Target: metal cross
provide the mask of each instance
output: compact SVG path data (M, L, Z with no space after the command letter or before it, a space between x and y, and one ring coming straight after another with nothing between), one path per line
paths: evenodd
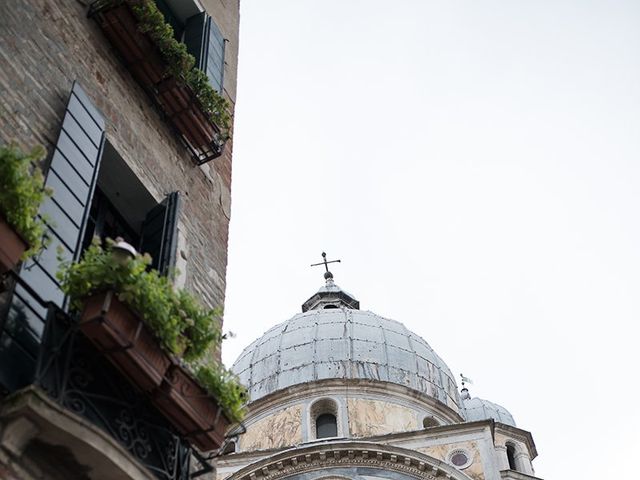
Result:
M316 266L324 265L326 270L325 275L325 279L333 278L333 276L329 270L328 268L328 264L333 263L340 263L341 261L342 260L337 260L327 261L325 252L322 252L323 261L319 263L313 264L310 265L313 266L311 267Z

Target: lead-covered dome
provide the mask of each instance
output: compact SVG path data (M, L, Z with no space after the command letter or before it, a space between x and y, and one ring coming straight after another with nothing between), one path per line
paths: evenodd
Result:
M246 348L231 368L249 390L251 402L287 387L327 379L364 379L398 384L426 394L459 412L460 399L454 378L448 367L426 342L399 322L385 318L371 312L358 310L359 304L355 299L334 284L332 278L327 278L327 286L322 288L303 305L304 312L272 328Z
M472 421L492 419L498 422L515 427L516 425L514 418L507 409L490 401L478 398L466 398L463 394L463 399L464 415L467 421Z

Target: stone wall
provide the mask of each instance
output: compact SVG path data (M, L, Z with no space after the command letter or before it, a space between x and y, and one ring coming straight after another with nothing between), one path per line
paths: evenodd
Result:
M87 18L88 2L76 0L3 0L0 6L0 143L15 142L25 148L42 143L50 153L57 137L67 98L74 80L78 80L107 120L107 139L158 201L167 193L178 190L183 193L180 228L183 238L181 255L185 286L209 305L222 305L224 301L230 198L232 141L228 142L223 156L202 167L195 166L187 151L153 106L149 98L133 78L94 20ZM235 103L238 41L239 1L205 0L204 4L227 39L224 92L231 104Z

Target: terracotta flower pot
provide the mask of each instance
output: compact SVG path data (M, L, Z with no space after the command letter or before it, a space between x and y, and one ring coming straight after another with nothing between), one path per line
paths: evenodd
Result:
M158 85L158 100L168 117L180 133L195 150L210 150L220 132L219 128L215 125L204 111L193 90L188 85L180 84L174 77L168 77Z
M139 22L132 8L135 4L139 4L139 0L126 0L122 2L104 2L91 8L90 15L97 20L104 33L120 54L131 73L144 88L164 113L198 162L204 158L208 161L223 154L224 145L219 139L220 129L205 111L191 87L180 82L168 72L168 65L151 37L138 29Z
M124 2L118 5L108 5L97 11L95 16L104 33L120 54L136 79L144 86L148 88L160 82L166 73L167 67L158 50L147 35L138 30L138 21L128 3Z
M28 246L22 238L6 221L2 215L0 215L0 275L15 267L20 260L22 255Z
M195 378L179 365L173 363L169 368L159 389L152 398L153 403L166 417L183 436L187 437L199 450L208 451L219 448L225 440L225 433L231 423L225 416L216 400L210 395L196 382Z
M86 300L80 323L80 328L83 333L131 382L142 391L151 391L160 385L171 362L169 355L162 349L159 342L144 324L141 318L129 309L126 304L118 300L114 292L107 292L92 296Z

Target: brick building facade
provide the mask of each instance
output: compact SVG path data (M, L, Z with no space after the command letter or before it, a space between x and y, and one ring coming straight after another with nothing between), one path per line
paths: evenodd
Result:
M19 279L6 278L0 296L0 399L26 388L31 390L47 320L45 308L36 297L64 311L64 297L56 286L54 258L57 248L68 258L77 258L92 233L104 236L120 235L136 247L150 241L168 261L164 269L176 272L173 283L195 294L202 303L215 308L224 304L232 161L232 139L228 139L220 155L203 156L175 122L179 113L169 112L158 95L164 86L143 84L135 73L136 63L129 61L106 31L108 21L101 17L106 5L138 5L142 0L115 2L71 0L9 0L0 2L0 144L14 143L26 150L40 143L48 150L43 167L55 194L44 209L53 220L51 229L52 245L40 256L18 269ZM6 401L0 408L0 477L23 478L188 478L183 468L154 470L122 438L96 430L91 421L65 417L69 412L36 391L28 401L43 407L25 407L26 424L14 424L21 414L8 417ZM229 103L232 117L235 102L238 49L239 0L157 0L157 4L180 41L193 40L187 45L215 88ZM162 212L161 240L154 239L151 231L154 211ZM41 424L42 409L63 419L57 427ZM47 459L53 461L57 451L67 461L48 471ZM66 435L65 421L78 432ZM14 313L21 309L27 313L21 317ZM120 465L111 471L107 465Z

